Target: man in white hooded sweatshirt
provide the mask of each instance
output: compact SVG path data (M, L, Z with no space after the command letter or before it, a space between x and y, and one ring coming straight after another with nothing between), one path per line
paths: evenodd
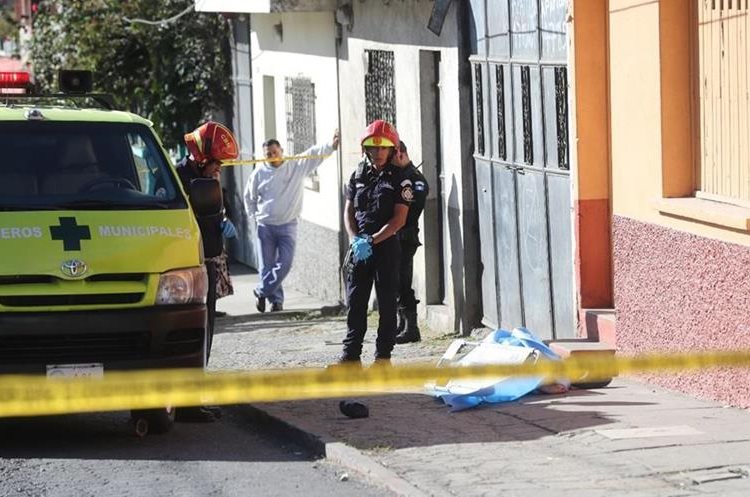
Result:
M244 192L245 208L249 216L254 216L256 220L261 259L261 279L254 291L257 310L264 313L267 299L271 304L271 311L283 310L284 295L282 283L292 266L296 244L297 225L302 206L304 180L316 170L327 156L337 149L339 142L339 134L337 129L330 143L314 146L302 153L300 159L283 160L283 150L277 140L269 139L263 144L264 154L268 160L256 167L249 179Z

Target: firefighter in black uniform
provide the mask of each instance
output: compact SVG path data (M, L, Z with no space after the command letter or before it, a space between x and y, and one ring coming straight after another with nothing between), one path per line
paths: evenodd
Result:
M403 175L411 181L413 190L413 201L410 206L405 226L398 233L401 249L399 294L398 299L398 321L396 343L400 344L420 341L421 338L417 320L417 307L418 301L412 288L413 268L413 258L420 244L418 220L424 209L429 190L428 184L424 176L418 171L409 158L406 146L402 140L399 146L399 152L393 163L402 168Z
M210 121L184 136L189 154L176 165L176 171L185 191L190 199L193 181L205 179L214 179L218 177L222 161L237 158L239 149L236 140L230 130L218 123ZM220 215L197 219L203 244L204 261L208 278L207 310L208 314L206 345L206 362L210 353L213 337L216 308L216 281L217 275L216 260L221 255L223 247L223 236L227 237L234 228L230 221ZM192 422L213 422L222 415L218 407L190 406L176 409L176 420Z
M382 365L390 364L391 353L395 344L400 245L396 232L404 226L413 194L411 181L403 176L401 169L392 163L395 157L399 139L397 132L391 123L377 119L369 125L361 140L361 144L365 152L365 157L351 177L346 189L346 202L344 216L345 226L352 241L346 264L347 314L347 331L340 363L360 363L363 342L367 327L367 316L370 293L374 282L378 302L379 320L377 333L375 362Z

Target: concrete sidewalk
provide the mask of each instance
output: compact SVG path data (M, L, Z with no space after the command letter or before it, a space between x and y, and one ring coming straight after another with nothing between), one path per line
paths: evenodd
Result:
M372 480L401 495L470 496L607 496L750 496L750 414L626 379L616 379L609 388L597 390L575 390L563 395L528 396L519 402L488 406L454 414L439 402L417 391L358 399L370 406L370 418L354 420L345 417L338 411L338 399L255 404L256 419L283 427L334 461L371 476ZM286 307L297 312L258 316L248 290L219 305L231 315L220 320L212 361L213 368L252 369L291 367L319 367L333 361L339 352L346 327L342 316L325 317L316 311L325 304L290 292ZM421 343L397 346L394 363L437 359L451 341L448 337L429 337ZM235 288L251 288L258 276L248 273L235 276ZM368 332L364 358L370 359L374 350L374 329Z
M252 293L260 278L256 270L240 264L230 264L230 273L234 289L234 294L217 300L217 310L227 313L229 317L259 314L255 306L255 299ZM284 288L285 294L284 311L303 311L320 308L327 305L331 306L337 304L336 302L324 303L319 300L297 291ZM266 306L270 310L270 303Z

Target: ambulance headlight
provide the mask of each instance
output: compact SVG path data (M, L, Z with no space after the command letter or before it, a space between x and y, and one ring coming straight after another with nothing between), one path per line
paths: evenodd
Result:
M171 271L161 275L160 278L156 296L156 305L162 305L187 304L199 304L206 303L208 288L208 279L205 267L201 267Z

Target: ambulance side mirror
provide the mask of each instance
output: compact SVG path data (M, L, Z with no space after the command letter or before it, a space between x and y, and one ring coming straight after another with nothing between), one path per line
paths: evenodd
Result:
M208 258L220 256L224 248L221 230L221 222L223 218L223 203L221 186L217 180L209 178L199 178L192 180L190 186L190 201L203 237L204 256Z
M219 181L211 178L199 178L192 180L190 187L190 202L197 217L211 216L220 214L223 207L222 191Z

